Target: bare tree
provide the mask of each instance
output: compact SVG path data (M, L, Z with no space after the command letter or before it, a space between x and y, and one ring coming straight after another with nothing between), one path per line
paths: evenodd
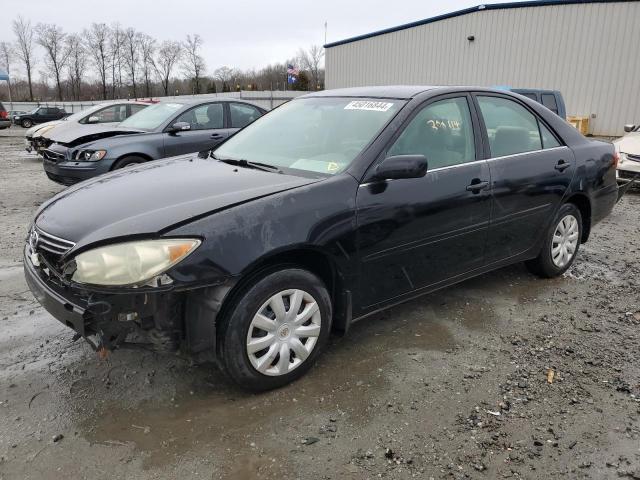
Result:
M27 75L29 90L29 96L31 101L34 101L32 81L32 73L35 61L34 56L34 51L35 47L34 40L34 32L30 21L25 20L21 15L15 20L13 22L13 31L16 37L16 51L17 55L24 65Z
M214 78L220 82L221 82L221 91L231 91L230 84L234 77L238 76L238 72L232 68L224 66L219 68L214 71Z
M154 68L161 82L165 95L169 95L169 83L170 77L177 63L180 59L182 54L182 45L176 41L163 41L157 53L156 58L154 61Z
M124 61L130 81L131 79L133 97L137 98L137 93L136 74L139 68L140 56L140 33L133 28L129 27L123 33Z
M67 37L67 47L69 54L67 65L70 86L73 98L77 100L81 100L81 95L82 79L86 71L86 67L88 58L87 52L84 45L81 37L77 34L72 34Z
M324 56L324 51L323 47L316 45L312 45L308 50L300 49L298 53L298 61L303 70L308 71L311 76L312 85L312 89L317 89L320 83L320 65Z
M61 27L54 24L38 24L37 29L38 33L37 38L37 43L43 47L45 51L46 64L49 71L55 78L58 96L58 100L63 100L63 95L61 79L62 70L66 63L69 55L69 51L65 44L66 36Z
M156 48L156 42L154 38L146 34L141 34L139 42L141 59L142 61L142 74L144 78L145 86L145 94L147 97L151 97L151 80L154 62L153 59Z
M86 43L87 50L97 71L102 89L102 99L107 100L107 74L109 66L109 43L110 31L108 26L103 23L93 23L89 30L85 30L83 33Z
M118 97L122 83L123 44L124 38L122 29L118 23L116 23L111 27L110 31L109 46L112 83L112 98L116 99L116 92L118 92Z
M12 98L11 91L11 64L13 59L14 53L13 48L9 42L2 41L0 44L0 66L4 68L9 78L8 82L7 80L9 91L9 97Z
M200 82L206 68L205 61L200 52L203 42L202 38L199 34L195 34L192 36L188 34L184 43L184 60L182 66L186 75L193 80L194 91L195 95L201 93L201 86Z

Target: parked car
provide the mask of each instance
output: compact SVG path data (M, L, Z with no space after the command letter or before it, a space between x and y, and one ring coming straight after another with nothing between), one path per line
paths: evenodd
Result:
M30 128L25 134L25 148L28 152L35 151L40 154L55 141L83 137L88 131L92 131L89 125L114 126L153 103L148 101L117 101L98 104L91 107L58 120L36 125Z
M514 88L516 89L511 89L512 92L517 93L533 100L543 105L562 118L566 120L566 107L561 92L556 90L524 89Z
M640 182L640 125L629 124L624 126L625 135L613 142L614 146L620 157L617 168L617 175L620 180L629 180L636 179Z
M31 128L33 125L61 119L69 115L63 108L55 107L46 107L39 107L25 114L19 115L15 115L12 119L13 123L21 126L24 128Z
M11 126L11 121L8 113L2 103L0 101L0 129L4 129L12 127Z
M137 338L215 358L238 384L253 391L283 386L306 372L323 349L331 330L346 331L352 323L385 308L509 264L525 261L530 270L541 277L558 277L570 267L594 225L611 211L617 199L616 158L612 144L589 140L538 103L507 92L484 88L399 86L329 90L299 97L265 115L216 148L208 159L191 153L110 173L67 189L39 207L25 247L24 271L32 293L52 315L84 337L97 349L115 347L134 331ZM164 109L151 106L138 116L149 118L153 108L164 119Z
M80 137L73 132L55 137L56 142L43 151L43 168L51 180L68 185L117 169L152 160L195 152L208 151L239 129L247 125L265 113L264 109L248 103L228 99L204 100L200 99L159 103L149 107L114 127L108 128L96 126L92 129L85 129Z

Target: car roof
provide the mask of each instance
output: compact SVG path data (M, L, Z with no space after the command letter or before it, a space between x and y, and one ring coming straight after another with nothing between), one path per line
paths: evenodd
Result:
M213 102L223 102L227 103L230 102L245 103L253 106L257 106L249 102L239 98L217 97L210 97L205 99L201 98L180 98L162 99L157 103L177 103L187 105L192 105L208 103Z
M389 86L375 86L355 87L325 90L308 94L298 98L319 97L354 97L377 98L386 98L409 99L423 92L434 89L439 87L433 86L405 85L393 85Z

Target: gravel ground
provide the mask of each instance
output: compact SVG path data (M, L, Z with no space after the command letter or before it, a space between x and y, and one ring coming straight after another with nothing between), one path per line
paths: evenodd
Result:
M236 389L211 367L193 365L187 358L138 350L118 350L103 361L42 309L31 296L22 276L21 247L35 208L62 188L46 180L38 159L22 150L21 128L0 133L0 379L0 479L21 479L282 478L355 479L378 478L473 479L516 478L640 478L640 262L640 196L636 191L625 196L608 219L594 228L590 241L582 247L575 265L565 276L552 280L537 280L518 264L405 304L355 325L346 338L334 338L315 368L299 382L269 394L249 395Z

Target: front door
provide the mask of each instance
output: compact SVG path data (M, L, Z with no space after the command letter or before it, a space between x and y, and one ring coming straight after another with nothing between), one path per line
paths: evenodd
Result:
M169 133L164 133L164 141L165 157L169 157L184 154L208 151L227 138L232 130L225 127L225 111L224 104L219 102L197 106L179 115L170 125L179 122L185 122L190 124L191 130Z
M573 152L567 147L562 145L542 119L516 100L496 95L480 94L475 97L484 125L483 129L490 152L489 164L491 173L493 205L491 223L488 237L486 255L487 263L492 263L520 255L535 246L566 192L574 173L575 165Z
M384 155L424 154L429 165L426 177L361 184L357 196L358 247L361 260L360 284L358 304L369 309L407 293L433 286L448 279L480 267L484 264L483 256L490 214L489 167L482 157L478 134L479 126L470 111L470 97L463 95L437 99L418 109Z

